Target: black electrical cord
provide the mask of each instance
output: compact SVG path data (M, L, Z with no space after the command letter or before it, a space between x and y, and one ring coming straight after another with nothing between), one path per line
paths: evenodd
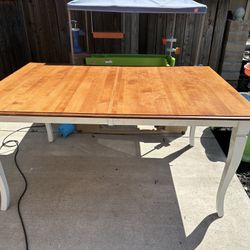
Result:
M18 200L18 204L17 207L18 213L22 227L25 240L25 249L28 250L29 248L28 239L26 230L20 207L22 199L24 196L27 190L28 186L28 182L24 174L20 168L20 167L18 164L17 158L19 150L19 142L16 140L10 140L6 141L10 136L24 129L36 128L40 128L45 126L43 125L39 126L38 124L38 126L34 126L24 127L17 130L11 133L4 138L0 147L0 151L3 147L6 147L11 148L16 147L14 158L14 160L16 167L18 170L24 181L24 188Z

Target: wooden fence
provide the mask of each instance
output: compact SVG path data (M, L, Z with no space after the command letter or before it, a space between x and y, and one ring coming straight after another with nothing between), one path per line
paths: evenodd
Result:
M17 1L0 1L0 79L14 71L30 60L31 60L27 37L25 31L25 27L22 16L21 9Z
M52 63L69 63L69 36L66 6L67 0L11 0L13 1L0 0L0 78L2 78L16 69L29 61L45 62ZM89 38L91 52L98 53L164 53L164 48L161 44L161 38L166 35L171 35L174 14L125 14L125 37L124 41L106 39L106 40ZM197 2L205 3L208 7L202 41L202 46L200 62L205 65L209 65L217 71L221 53L221 49L229 4L229 0L201 0ZM201 16L197 15L191 15L177 14L174 36L178 39L176 45L182 48L182 53L178 56L177 65L192 65L196 54L199 32L199 28L201 24ZM120 30L122 19L122 14L106 13L96 13L93 15L95 30L115 31ZM72 17L79 21L79 25L84 31L84 13L80 12L74 12ZM90 13L88 13L89 29L90 32Z

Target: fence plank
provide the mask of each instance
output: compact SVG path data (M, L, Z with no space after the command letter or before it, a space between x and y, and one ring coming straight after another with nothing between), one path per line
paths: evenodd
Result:
M156 35L156 51L154 51L158 54L162 54L166 51L164 51L164 45L163 47L161 40L162 42L162 37L165 36L166 24L166 14L160 14L157 16L157 20Z
M131 14L131 25L130 29L131 37L130 36L131 42L131 51L129 52L134 53L136 53L134 54L138 53L139 49L138 50L139 40L139 14Z
M214 70L218 70L219 65L219 61L218 58L220 58L221 54L222 45L225 28L226 25L227 15L229 7L229 2L231 1L225 0L220 0L218 3L217 15L216 16L214 32L210 54L209 60L209 64Z
M184 39L185 29L187 17L187 15L183 14L178 14L176 17L176 24L174 37L178 38L177 39L177 41L175 45L176 47L180 47L181 49L181 54L176 56L176 64L178 65L182 65L184 64L182 60L184 59L185 52L184 54Z
M248 0L247 1L246 8L246 12L244 17L244 21L245 21L249 20L250 16L250 1Z
M206 18L204 27L202 44L201 49L200 63L204 65L208 65L209 63L209 59L212 41L214 29L215 22L217 9L218 4L218 0L211 0L209 1L205 0L201 0L203 1L198 1L200 2L207 5L208 9L208 11L206 15Z
M30 60L30 53L23 21L22 16L22 12L20 9L17 1L5 1L1 0L0 3L0 56L0 79L4 78L7 75L11 73L17 69L22 66Z
M126 13L125 16L125 39L123 43L124 49L122 50L126 53L130 53L131 49L131 31L130 33L131 27L131 14Z
M191 60L192 47L194 32L194 28L195 16L191 14L187 15L187 16L185 28L184 38L183 45L183 50L182 54L183 58L182 65L192 65L193 62Z
M147 35L148 19L148 15L146 14L140 14L139 17L139 53L141 54L145 54L147 51L147 39L148 33Z
M157 21L158 15L154 14L149 14L148 16L148 20L147 35L147 53L151 54L155 54L156 52L156 46L157 28Z
M67 0L61 1L63 0L55 0L56 18L57 25L58 31L60 48L59 49L61 57L62 63L67 63L69 60L69 53L65 53L65 51L69 51L70 50L69 41L69 33L68 18L67 11L65 7L67 2ZM61 3L63 2L64 4Z

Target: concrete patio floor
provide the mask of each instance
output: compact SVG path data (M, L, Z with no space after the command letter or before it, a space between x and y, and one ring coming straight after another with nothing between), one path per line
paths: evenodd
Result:
M55 143L48 143L44 127L37 132L19 132L10 138L22 139L20 146L19 163L26 175L29 183L28 191L23 200L21 208L26 226L31 250L69 249L76 250L128 250L225 249L229 250L250 249L250 201L236 176L231 183L226 196L224 218L218 219L216 215L215 204L216 193L224 165L225 157L209 129L202 127L196 132L195 147L189 148L187 134L181 137L158 135L105 135L75 134L67 138L56 138ZM24 249L24 238L17 212L17 200L23 188L23 182L15 167L12 152L7 149L2 149L0 158L3 164L10 187L12 202L8 211L0 213L0 249L7 250ZM30 124L0 124L0 139L4 138L10 131Z

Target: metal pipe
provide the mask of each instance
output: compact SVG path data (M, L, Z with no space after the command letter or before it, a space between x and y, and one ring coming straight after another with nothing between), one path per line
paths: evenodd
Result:
M75 64L74 54L73 43L72 28L71 13L69 9L68 12L68 22L69 26L70 42L71 56L71 60L72 64Z
M172 34L170 34L174 37L175 30L176 22L176 14L174 14L173 24L172 29Z
M205 20L206 14L203 14L202 18L200 31L197 49L197 51L194 64L196 66L198 65L199 61L200 54L201 50L201 46L202 38L204 30Z
M176 14L174 14L173 24L172 27L172 31L171 38L174 38L175 29L176 23ZM171 41L170 46L169 56L172 56L172 52L173 46L174 45L173 41Z
M94 32L93 21L92 11L90 12L91 26L91 32L93 33Z
M122 31L124 35L122 40L121 41L121 48L123 53L125 53L125 47L126 31L126 17L125 15L127 14L123 13L122 14L121 22L122 30Z
M87 11L85 11L85 30L86 44L86 52L89 53L89 39L88 28L88 24Z
M122 13L122 31L124 34L125 36L125 21L126 23L125 18L125 13Z

